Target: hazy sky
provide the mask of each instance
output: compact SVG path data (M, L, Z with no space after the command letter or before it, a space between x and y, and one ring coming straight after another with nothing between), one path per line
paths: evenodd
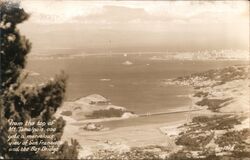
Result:
M249 1L233 1L225 2L221 1L209 2L187 1L176 1L174 2L166 1L88 1L40 0L23 0L21 5L31 15L30 19L19 26L23 34L27 36L33 44L33 52L37 52L49 48L72 48L81 50L87 52L106 52L110 51L114 52L157 51L181 51L211 49L249 49Z

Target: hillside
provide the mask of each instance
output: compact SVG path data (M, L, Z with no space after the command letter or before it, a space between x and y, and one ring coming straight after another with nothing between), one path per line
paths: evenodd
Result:
M250 97L249 82L249 66L231 66L223 69L211 70L206 72L194 74L186 77L180 77L172 81L172 84L185 85L193 86L194 90L193 98L193 105L205 108L205 110L194 113L190 115L191 118L189 122L179 127L183 130L175 138L176 144L183 147L179 151L171 156L173 158L189 157L189 159L197 159L201 158L218 159L226 158L239 159L250 157L250 134L249 123L250 125L249 116ZM170 82L166 83L170 85Z
M80 152L80 158L101 159L165 159L169 160L204 159L208 160L213 159L240 159L249 158L250 149L249 108L250 104L249 97L249 66L238 65L194 74L187 76L165 81L165 85L188 85L193 87L193 94L189 96L193 102L191 108L199 108L203 110L191 112L186 114L188 120L174 123L173 124L165 122L155 125L135 126L120 128L113 130L103 130L96 132L85 131L78 125L78 121L82 120L86 122L98 120L88 115L97 116L101 120L115 118L113 114L111 118L106 114L112 108L120 111L129 113L125 108L114 106L105 98L99 95L92 95L70 102L66 102L60 113L67 111L71 111L72 115L66 117L67 124L63 138L68 139L72 137L79 138L82 149ZM101 127L90 124L84 128L96 128ZM117 113L117 118L122 118L120 112Z
M109 100L102 96L97 94L93 94L85 97L80 98L74 101L69 101L64 103L62 107L58 112L59 115L67 116L77 121L87 120L92 121L96 121L101 119L105 119L117 117L117 118L121 117L125 117L129 114L133 115L133 113L129 111L127 111L125 107L116 106L111 104L110 100Z

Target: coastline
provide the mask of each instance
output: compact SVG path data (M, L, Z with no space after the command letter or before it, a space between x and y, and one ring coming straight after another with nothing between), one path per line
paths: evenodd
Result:
M241 159L250 156L250 115L249 117L250 109L250 99L249 97L250 93L249 86L250 88L249 79L249 65L237 65L228 67L194 74L184 77L177 78L171 81L167 80L166 84L184 85L189 85L193 87L194 92L191 98L194 106L199 106L204 108L204 110L191 113L189 122L181 126L183 130L179 135L175 137L175 143L183 148L171 155L170 159L174 157L178 157L196 159L202 159L210 157L209 159L218 159L228 157L226 158Z
M79 129L79 127L69 123L65 126L65 130L63 135L62 140L69 140L73 138L78 140L82 147L79 157L83 158L87 158L92 156L97 152L101 150L109 150L120 153L127 152L134 147L157 146L162 146L171 149L177 150L176 146L174 143L174 139L170 137L171 135L165 134L163 128L167 126L171 128L173 134L178 135L179 131L178 127L184 124L187 120L182 120L178 121L163 122L158 124L148 124L136 126L119 127L111 130L95 131L90 132ZM66 121L69 122L69 120Z
M65 120L68 122L65 128L65 133L62 138L68 140L72 138L79 139L79 143L83 146L80 153L80 158L100 158L112 156L118 156L118 158L125 153L132 153L139 150L143 152L148 151L148 147L151 146L149 152L149 153L162 158L176 156L181 153L184 157L188 154L194 159L208 157L206 150L215 150L212 156L230 156L230 153L234 155L236 151L231 149L232 150L223 149L223 147L230 148L230 146L221 146L220 140L225 134L233 132L239 132L239 134L249 132L249 111L245 110L248 104L242 104L241 110L238 104L242 99L242 95L249 95L249 84L247 72L249 66L242 66L234 66L216 70L194 74L190 76L178 78L166 83L166 85L189 85L193 87L193 94L189 96L192 100L191 109L198 108L202 110L184 113L183 112L182 120L176 120L154 124L150 124L120 127L111 130L107 129L99 131L89 131L79 130L79 126L76 127L77 121L70 119ZM216 73L222 75L229 69L233 69L232 75L226 76L226 82L222 83L223 77L217 77ZM246 144L250 139L243 137ZM211 74L215 77L206 78L206 76ZM195 142L200 139L205 142L203 143ZM228 96L233 98L227 100ZM204 141L204 139L209 138L209 140ZM245 154L245 150L240 151ZM213 128L208 130L206 127ZM188 137L188 141L184 140ZM239 142L231 142L237 144ZM172 114L177 116L177 113ZM223 128L229 128L226 130Z

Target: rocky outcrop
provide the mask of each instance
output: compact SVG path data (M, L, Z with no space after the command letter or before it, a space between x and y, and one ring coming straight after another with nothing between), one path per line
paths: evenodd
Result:
M102 118L121 117L125 118L124 117L128 118L132 117L133 113L126 110L126 108L119 106L112 105L109 99L97 94L93 94L88 96L80 98L74 101L70 102L65 102L60 112L63 116L66 113L72 113L70 114L66 114L66 116L69 116L76 120L82 120L92 118L90 119L97 118Z
M104 128L103 125L92 123L88 123L84 125L82 126L84 127L79 128L87 131L99 131L103 129Z

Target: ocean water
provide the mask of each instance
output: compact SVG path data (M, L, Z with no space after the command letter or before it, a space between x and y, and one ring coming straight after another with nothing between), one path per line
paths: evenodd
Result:
M99 94L110 100L112 104L125 107L129 110L139 114L148 112L152 113L159 112L164 112L181 108L188 108L191 102L187 95L193 92L192 91L191 87L170 86L164 85L164 80L171 78L188 75L192 73L200 72L212 69L224 67L236 64L240 64L243 62L237 61L216 61L166 60L151 60L150 58L156 54L134 54L130 55L114 54L112 55L97 55L71 58L39 59L29 59L27 69L40 74L39 76L33 76L33 79L42 81L58 73L62 70L69 76L66 96L69 101L92 94ZM159 122L167 116L156 116L155 118L151 119L154 123ZM145 120L141 119L137 123L148 121L148 119ZM184 117L181 113L179 117ZM112 124L116 125L117 121Z

